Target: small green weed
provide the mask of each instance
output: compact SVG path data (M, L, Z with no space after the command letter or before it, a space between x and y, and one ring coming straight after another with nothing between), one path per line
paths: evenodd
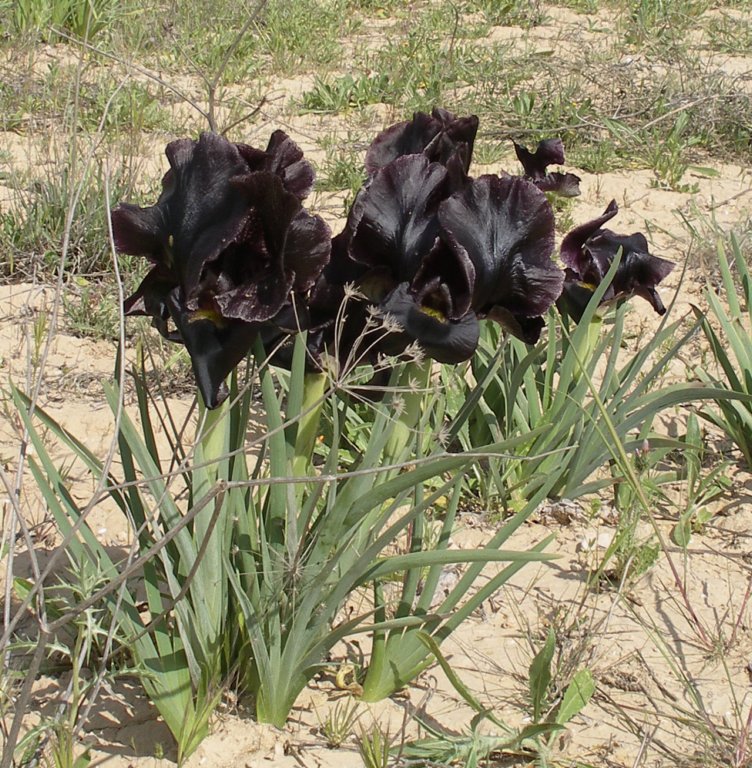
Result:
M363 730L357 740L360 755L366 768L388 768L390 761L390 752L392 745L392 741L388 730L382 730L377 723L369 731Z
M488 22L493 25L516 26L524 28L529 28L543 24L547 18L542 3L538 0L476 0L478 8L485 16Z
M533 90L525 78L525 67L519 61L515 66L520 68L516 73L511 66L509 72L505 73L508 104L503 113L507 131L513 135L522 136L531 142L553 136L561 137L568 151L587 139L587 134L582 131L589 121L595 122L596 108L591 98L583 94L582 83L578 76L573 75L549 81ZM536 64L532 57L528 62L527 75ZM516 79L521 81L518 86Z
M688 250L687 257L690 266L700 269L704 275L718 275L720 271L718 264L718 251L719 247L726 253L731 252L734 247L738 247L743 253L752 249L752 216L744 215L730 226L719 222L713 212L707 214L694 204L687 214L682 216L683 222L691 238L691 246Z
M63 296L63 305L67 322L67 330L74 335L99 339L111 340L119 338L119 322L120 312L115 293L110 282L102 283L91 283L84 278L77 278L75 282L78 289L74 297L69 289Z
M551 4L562 7L566 7L579 13L595 13L598 9L598 4L597 0L556 0Z
M303 68L336 64L341 54L340 38L346 33L348 16L344 11L343 3L338 0L319 2L312 0L297 0L293 3L282 0L271 0L264 7L255 31L258 42L257 55L268 55L273 71L277 73L293 73Z
M241 84L246 86L252 81L270 75L292 75L308 70L337 64L341 54L341 40L351 25L344 0L325 0L321 3L310 0L272 0L243 4L220 2L207 9L206 5L196 0L187 0L176 6L176 14L167 23L160 8L143 12L138 23L146 29L162 29L171 44L164 47L161 37L146 34L146 52L160 60L161 66L183 74L186 67L204 82L218 75L218 85ZM237 34L249 24L246 35Z
M499 163L504 156L506 148L503 143L491 141L477 141L474 147L474 163L482 165L489 165Z
M362 185L365 175L361 154L354 151L343 151L343 146L349 146L353 143L349 139L342 140L335 137L329 137L321 141L326 154L324 162L320 165L317 180L318 188L323 191L333 191L348 190L350 200Z
M125 82L118 87L111 73L100 71L91 72L76 65L62 65L53 61L42 70L36 56L32 54L27 62L28 68L18 68L0 86L0 125L4 130L25 131L69 127L87 133L96 133L100 128L110 136L120 138L124 135L170 128L172 123L171 114L164 106L165 93L140 82Z
M554 663L557 647L557 637L552 627L547 634L545 642L531 662L528 672L531 713L534 724L547 722L562 726L566 724L586 706L595 691L595 683L589 670L584 667L577 669L567 681L561 679L561 675L555 672Z
M162 69L184 72L186 68L203 79L210 79L219 73L219 85L246 82L260 76L268 65L268 58L262 55L263 38L252 29L238 39L238 33L249 20L249 15L256 15L257 4L215 4L208 13L206 5L195 0L185 0L178 6L179 12L167 24L159 7L142 12L140 23L151 30L144 43L145 53L156 58ZM161 35L154 35L154 30L158 30L166 35L169 44L165 45Z
M705 32L711 49L725 53L741 56L752 54L752 22L747 18L723 14L718 16L713 16L705 21Z
M547 196L555 212L556 218L556 227L557 231L564 235L570 231L576 225L572 213L574 206L574 199L560 196L550 192Z
M612 584L619 585L627 581L634 582L655 564L661 552L660 544L652 535L640 530L645 518L638 494L652 501L659 499L659 484L667 479L660 476L656 469L659 459L663 457L663 451L652 452L646 439L643 448L636 449L631 457L634 474L640 486L639 492L634 486L632 481L617 482L615 486L614 505L618 515L618 521L613 538L593 575L593 580L605 575ZM615 472L621 472L614 462Z
M102 122L104 130L111 136L114 134L147 132L171 127L171 116L168 110L163 106L164 94L157 95L148 87L141 83L128 83L113 93L111 79L103 77L85 94L81 104L80 121L85 129L94 132Z
M348 0L348 8L355 11L359 11L374 16L383 17L400 9L401 3L397 0Z
M705 457L705 444L696 413L691 412L687 421L687 429L685 437L686 449L682 451L686 496L676 524L672 532L672 538L677 545L687 548L694 533L701 533L714 514L707 506L721 497L731 488L731 480L726 476L731 463L727 461L717 462L708 472L703 473L703 461Z
M353 735L354 728L362 713L359 710L359 703L351 697L347 697L338 701L323 719L319 718L319 729L326 741L328 748L338 748Z
M655 172L657 177L656 185L676 191L691 193L696 192L698 188L696 184L681 184L682 180L690 166L688 159L688 151L700 142L699 138L688 134L690 115L685 111L678 115L671 128L667 131L662 127L653 131L646 137L645 150L649 163Z
M625 25L625 35L628 43L658 45L679 41L683 38L686 31L708 7L706 0L637 0L630 5Z
M133 669L118 669L109 656L114 641L122 641L115 627L108 627L107 617L96 602L79 612L77 606L93 597L107 581L105 574L90 561L72 564L63 584L46 588L34 600L35 606L44 605L44 614L51 622L67 614L72 616L71 622L50 638L48 649L50 663L70 673L55 718L45 718L27 733L18 745L20 752L32 755L30 764L35 764L48 739L51 764L55 768L86 768L91 760L88 749L82 750L79 742L81 729L87 713L87 703L91 704L102 679L106 676L110 680L121 674L133 675ZM30 580L15 578L13 583L15 595L22 600L29 595L34 585ZM14 644L15 650L34 651L37 641L19 641Z
M439 34L423 20L405 35L388 41L386 46L365 62L365 67L369 70L386 74L384 101L401 105L406 113L419 110L430 112L432 108L438 104L452 105L451 93L462 87L476 82L479 76L479 71L494 59L489 52L466 40Z
M568 153L568 163L587 172L597 174L610 172L623 166L624 160L619 154L615 142L607 139L598 142L578 143Z
M422 635L452 686L466 703L476 712L469 731L458 734L417 717L430 736L406 743L399 751L408 764L427 765L441 765L458 764L475 767L486 764L493 754L498 761L507 758L525 759L543 767L554 765L555 743L553 736L585 708L595 691L595 684L588 668L579 668L569 680L563 681L552 671L556 647L556 635L550 630L543 646L533 659L528 670L529 691L528 695L531 723L522 729L513 729L497 716L492 708L481 703L462 681L431 638ZM489 734L487 726L495 726L498 732Z
M42 274L52 274L59 266L61 246L66 229L69 206L80 183L65 160L61 160L55 172L48 168L42 176L30 179L23 190L18 190L16 201L0 213L0 249L9 257L2 261L2 276L16 278ZM69 261L65 266L66 272L87 275L109 271L111 266L106 207L101 190L105 171L100 164L84 182L71 225L69 235ZM130 170L124 168L111 175L112 201L132 194L133 179Z
M16 31L23 34L35 33L47 40L55 40L54 29L62 29L77 37L91 39L98 36L114 23L118 10L122 13L121 5L114 0L16 0L13 15L13 24Z
M359 109L367 105L386 101L390 91L389 76L385 74L377 75L362 75L354 77L350 73L336 78L322 78L317 76L311 90L303 94L302 105L304 110L314 112L337 113L352 109Z

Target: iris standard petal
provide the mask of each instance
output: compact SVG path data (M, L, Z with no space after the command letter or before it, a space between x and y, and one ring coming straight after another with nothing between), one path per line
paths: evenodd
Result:
M170 288L179 285L187 300L196 299L204 273L209 265L231 246L243 227L247 209L244 199L232 186L231 181L236 175L247 172L247 165L235 146L220 136L205 132L197 141L186 139L170 142L165 151L171 166L163 178L160 197L154 206L143 208L124 203L115 208L111 214L116 248L119 252L145 256L160 268L127 303L126 309L131 312L142 311L148 314L145 301L146 294L153 294L157 273L162 284L171 282Z
M365 167L368 174L372 174L402 156L422 153L424 149L436 135L440 129L440 125L427 114L422 112L415 112L412 120L400 122L389 127L379 133L371 143L366 153L365 160Z
M293 194L302 201L310 194L315 176L313 166L306 160L300 147L282 130L277 130L272 133L265 152L248 145L240 144L236 145L241 155L248 164L248 171L267 171L279 176L282 180L285 189Z
M541 140L533 154L525 147L513 142L516 154L523 167L525 176L532 180L539 180L545 178L547 171L547 166L553 164L560 165L565 162L563 142L558 138Z
M583 245L592 236L608 221L618 214L618 207L616 201L612 200L606 208L603 214L599 217L576 227L563 238L560 251L563 263L578 273L581 277L585 278L588 265L587 260L583 261Z
M414 113L413 119L395 124L378 134L367 151L365 161L366 171L371 174L384 167L399 157L414 154L424 154L432 161L445 164L454 156L458 149L462 148L464 172L468 171L471 160L474 142L479 122L477 116L457 117L446 110L435 107L431 115L421 112Z
M186 298L193 297L206 266L220 256L235 240L244 227L248 204L231 184L230 180L247 172L247 166L235 145L215 134L203 133L198 141L180 140L167 145L166 153L172 170L167 179L165 189L159 203L165 212L165 220L174 260L174 265L180 277L180 283Z
M329 260L331 245L331 231L320 217L309 214L294 194L286 190L280 177L270 172L258 172L233 180L237 193L247 200L248 210L242 231L236 236L234 246L225 256L223 268L234 288L213 296L222 316L252 322L263 322L275 316L287 301L291 290L302 292L311 288Z
M310 194L314 183L315 173L312 165L306 160L300 147L283 131L277 130L271 135L266 151L271 160L266 169L280 176L286 190L294 194L302 201Z
M356 261L371 267L387 267L397 282L410 281L416 273L424 256L431 250L438 234L437 209L447 192L448 175L445 168L421 155L410 155L398 158L376 173L368 186L358 198L359 216L349 244L349 256Z

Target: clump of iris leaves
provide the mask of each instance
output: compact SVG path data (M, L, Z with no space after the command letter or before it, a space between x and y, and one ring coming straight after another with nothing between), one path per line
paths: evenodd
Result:
M124 306L125 315L147 315L164 338L186 346L200 396L197 440L186 448L169 411L134 370L140 420L123 411L120 385L106 389L117 422L120 476L40 409L29 417L24 395L14 392L36 451L30 465L77 567L93 566L97 579L82 604L108 616L117 648L108 650L112 664L128 660L177 741L179 760L192 752L208 732L209 718L228 680L251 699L258 719L282 727L305 684L316 674L337 674L330 654L337 644L366 632L372 637L368 657L350 658L357 673L345 685L366 701L378 701L405 686L433 661L438 644L527 562L546 559L547 538L525 553L507 550L504 544L547 495L562 494L613 457L598 413L605 414L622 442L662 407L688 399L686 391L669 390L652 400L640 375L644 357L617 368L618 337L605 342L595 334L606 306L618 305L616 327L620 334L624 298L641 295L661 314L666 311L655 289L674 264L650 254L643 234L619 235L603 226L618 213L613 201L600 217L569 232L561 243L562 270L555 261L554 211L548 195L579 195L578 177L548 168L565 163L561 140L544 140L532 151L515 144L523 173L469 176L478 120L437 109L384 129L366 151L364 178L342 231L333 237L328 224L303 206L314 182L314 169L288 135L276 130L263 150L208 133L167 145L169 165L158 201L146 209L123 202L111 212L116 250L148 258L152 268ZM515 481L509 515L483 548L465 551L450 546L464 481L481 467L500 475L500 487ZM120 562L96 538L85 519L104 494L112 498L130 522L138 553ZM51 429L99 478L98 493L85 507L75 502L41 437ZM594 360L605 354L609 361L595 410L585 408ZM540 417L521 429L511 429L521 398L534 402ZM173 451L161 456L156 427L172 434ZM48 637L63 629L75 606L47 625ZM446 568L463 564L456 581L446 586ZM672 337L668 326L651 349ZM261 431L249 427L251 416L264 422ZM511 735L509 745L524 743L524 734Z

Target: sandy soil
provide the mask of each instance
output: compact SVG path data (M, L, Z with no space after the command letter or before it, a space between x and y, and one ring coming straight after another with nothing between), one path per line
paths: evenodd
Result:
M716 505L717 517L685 552L671 547L643 577L626 587L587 588L588 573L613 536L616 515L607 498L548 505L510 541L511 548L526 549L553 531L556 562L526 567L442 646L457 673L481 699L512 725L524 723L527 667L550 625L556 628L564 652L591 670L599 686L592 701L559 738L556 754L562 765L670 767L678 758L711 749L711 732L732 751L752 703L752 619L747 590L752 581L752 474L733 466L731 494ZM101 457L107 453L113 437L113 417L102 396L100 384L112 375L117 344L71 336L63 318L48 347L34 335L39 319L53 317L55 286L14 283L0 286L0 377L4 401L0 413L0 461L10 478L17 466L22 424L5 394L8 381L28 389L40 359L45 359L39 404ZM714 162L715 176L688 173L694 193L657 189L650 171L591 174L569 167L581 176L583 193L571 211L576 224L594 217L615 197L622 210L613 227L621 232L646 231L654 252L679 263L664 291L679 290L675 316L684 316L701 298L702 278L690 270L678 285L691 242L681 214L695 221L711 214L720 228L731 228L752 215L752 173L743 166ZM327 749L319 725L344 694L324 675L305 690L284 730L257 725L240 703L227 696L214 719L212 733L185 764L191 768L319 766L361 766L353 738L336 750ZM168 766L176 759L170 735L133 679L104 689L87 724L85 737L95 764L112 768ZM469 726L472 714L438 667L428 670L402 697L363 709L361 724L389 726L392 734L418 735L417 710L456 733ZM244 139L262 145L272 128L284 127L314 161L323 157L316 139L337 129L335 118L296 114L295 100L312 82L310 78L276 80L261 116ZM548 25L529 31L495 27L491 40L515 40L526 46L544 45L553 29L596 39L603 30L597 23L584 30L577 14L556 9ZM41 563L53 552L57 536L29 475L22 483L21 511L33 530ZM103 503L91 511L91 525L106 546L123 548L129 543L128 527L119 512ZM31 727L55 711L67 677L41 677L25 725ZM458 547L478 547L494 529L482 516L466 513L455 536ZM35 162L35 142L13 135L0 138L19 166ZM341 225L341 194L319 193L313 204L336 229ZM75 499L86 501L94 482L83 468L71 463L68 473ZM144 163L155 170L166 167L159 136L144 141ZM370 133L389 123L393 110L379 104L365 112ZM720 63L749 80L750 59L729 56ZM638 329L656 322L645 306L635 302L632 321ZM189 418L191 396L178 394L169 401L179 418ZM21 545L14 566L15 576L30 577L29 559ZM477 173L514 167L511 151L498 165L473 169ZM663 509L655 510L667 536L672 526ZM385 38L389 29L379 27L369 44ZM0 187L0 205L6 204L13 191ZM70 459L58 445L53 454L61 463ZM675 582L675 573L684 583L686 603ZM680 410L666 415L666 421L683 418ZM132 394L126 394L126 408L133 409ZM690 604L700 625L688 614ZM746 754L752 765L752 743Z

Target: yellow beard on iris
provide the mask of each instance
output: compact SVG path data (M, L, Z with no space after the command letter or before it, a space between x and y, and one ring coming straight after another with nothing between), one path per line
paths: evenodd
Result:
M189 314L188 322L192 323L203 320L206 320L212 323L215 327L221 328L225 326L225 320L216 310L210 309L199 309Z
M436 309L424 305L420 305L420 311L429 316L442 322L447 322L447 319L443 313Z

